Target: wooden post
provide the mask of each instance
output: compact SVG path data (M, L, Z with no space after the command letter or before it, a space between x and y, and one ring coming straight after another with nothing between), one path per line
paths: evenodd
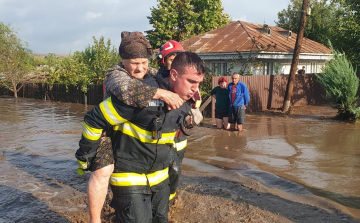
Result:
M297 37L293 56L292 63L289 76L286 90L284 100L282 112L288 112L289 108L290 108L294 82L295 76L295 74L297 70L299 57L303 38L306 21L307 12L309 3L309 0L303 0L303 2L300 21L299 25L299 29Z
M86 107L87 105L87 96L85 92L84 93L84 103Z

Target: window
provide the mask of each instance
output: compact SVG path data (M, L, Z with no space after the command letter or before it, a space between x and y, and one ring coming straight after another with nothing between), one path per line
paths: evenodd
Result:
M222 75L226 75L227 73L227 63L223 63L222 70Z
M212 63L208 65L212 65L210 67L212 73L217 75L218 74L222 75L226 75L228 71L227 63Z
M268 28L267 30L267 34L270 35L271 35L271 28Z
M221 74L221 63L218 63L217 66L216 74Z
M267 70L266 75L272 75L273 73L273 63L269 62L267 64Z

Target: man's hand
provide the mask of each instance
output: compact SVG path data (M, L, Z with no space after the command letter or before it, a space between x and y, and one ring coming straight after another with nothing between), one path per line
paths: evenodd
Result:
M184 102L185 101L181 99L178 94L162 89L158 89L154 97L152 98L157 99L159 99L165 102L166 103L169 110L176 109L178 109Z

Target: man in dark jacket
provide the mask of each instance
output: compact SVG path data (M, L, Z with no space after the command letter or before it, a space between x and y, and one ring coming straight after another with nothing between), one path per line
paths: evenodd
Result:
M182 132L179 129L176 135L175 142L174 146L176 150L172 155L176 157L179 156L180 160L174 159L169 168L170 188L170 196L169 201L170 205L173 204L179 182L179 178L181 174L181 168L180 163L181 163L185 153L185 149L187 145L187 136ZM173 40L169 40L160 47L160 51L157 57L158 63L160 67L158 71L157 76L164 78L169 77L172 63L177 54L185 51L179 42ZM191 99L192 108L191 111L191 115L186 118L187 126L191 126L195 123L197 126L202 119L202 115L199 109L201 102L199 91L198 90ZM197 114L196 112L200 113L200 118L195 119L193 114ZM195 116L198 117L199 115ZM187 121L192 120L194 121Z
M86 115L85 119L83 136L80 142L80 148L77 152L77 158L85 163L89 163L96 152L101 132L104 129L113 128L114 132L112 138L116 164L115 172L110 181L114 194L114 199L112 203L117 212L117 216L122 222L126 222L131 218L137 221L150 220L154 217L156 222L167 222L167 207L169 196L168 184L166 184L168 177L169 158L166 151L173 149L175 134L170 131L176 131L179 121L174 122L174 117L178 118L180 110L174 110L169 112L168 116L162 112L161 105L157 113L149 111L148 114L141 109L132 108L121 102L112 96ZM181 53L179 58L175 59L167 81L173 89L183 100L187 100L193 96L203 78L205 70L200 58L196 54L190 53ZM127 202L136 203L130 210ZM151 102L153 107L162 103L155 102ZM167 149L153 149L159 146ZM128 208L121 208L125 205ZM135 74L136 78L140 78Z
M301 70L300 68L298 71L298 74L305 74L305 66L303 66Z

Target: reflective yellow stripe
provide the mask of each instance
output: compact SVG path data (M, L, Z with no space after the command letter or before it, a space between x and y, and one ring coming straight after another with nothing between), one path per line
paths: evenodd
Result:
M89 126L84 122L82 135L86 138L90 140L94 140L93 141L97 140L101 137L102 131L102 129L100 129L94 128Z
M158 139L153 139L152 134L152 132L144 130L133 124L129 122L125 119L120 116L116 111L112 103L111 98L112 97L109 97L101 103L100 104L100 109L105 118L110 124L114 126L113 129L116 131L122 131L123 133L135 138L139 139L141 142L148 143L169 144L173 144L176 132L166 133L161 134L161 139L157 140Z
M146 186L147 184L147 179L145 174L127 173L113 173L112 175L111 173L110 183L111 185L116 186Z
M150 187L158 184L162 182L168 178L169 177L168 172L168 168L166 168L166 169L154 172L155 173L147 174L127 173L115 173L111 174L110 183L111 185L116 186L146 186L148 181L150 186Z
M111 98L112 97L107 98L107 99L100 103L100 109L106 120L112 125L117 125L127 121L127 120L121 117L116 111L112 103Z
M173 199L176 195L176 192L172 194L170 194L169 199L169 201Z
M177 151L180 151L186 148L187 144L187 139L184 140L180 142L176 142L175 144L175 147Z
M77 160L78 164L78 167L82 169L87 169L87 162L84 162L80 160Z
M166 168L166 169L155 172L147 175L147 176L149 183L150 187L158 184L162 182L168 178L169 177L168 172L168 168Z
M125 134L135 138L139 140L144 143L149 143L168 144L173 144L176 132L166 133L162 134L160 139L159 140L155 139L152 138L152 132L144 130L140 128L134 124L129 122L127 122L122 125L118 126L114 126L114 130L117 131L121 131Z

